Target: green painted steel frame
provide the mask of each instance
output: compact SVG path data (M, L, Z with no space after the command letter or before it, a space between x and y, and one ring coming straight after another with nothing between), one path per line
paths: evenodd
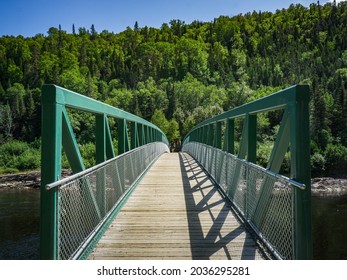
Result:
M55 85L44 85L42 88L42 125L41 170L40 241L40 259L57 259L58 252L57 245L58 232L57 223L57 206L58 200L57 189L46 190L46 185L60 179L61 175L61 169L62 149L64 149L73 172L76 173L85 169L80 151L70 123L66 108L70 108L75 110L92 113L96 116L95 128L96 138L96 162L100 163L115 156L108 119L110 117L118 120L118 154L121 154L132 149L152 142L159 141L163 142L168 145L168 141L164 133L157 127L151 123L141 118L129 113ZM97 194L99 196L104 196L105 192L102 182ZM130 144L128 126L129 121L131 127Z
M224 141L223 150L234 154L234 135L235 125L234 120L240 117L244 118L240 147L238 153L238 157L254 163L256 160L256 142L257 114L275 110L284 109L284 113L282 119L279 131L269 160L267 168L272 171L278 173L289 145L290 149L291 167L291 178L306 185L305 191L295 187L294 222L295 220L294 253L295 259L312 259L311 199L310 151L309 118L309 87L306 85L296 85L247 104L241 106L204 121L193 128L186 136L183 142L183 147L186 143L195 141L220 148L222 132L220 128L222 122L226 122L224 134ZM262 195L262 201L267 200L270 192L265 186ZM232 185L236 185L238 181L237 168L234 176ZM256 217L260 219L263 217Z

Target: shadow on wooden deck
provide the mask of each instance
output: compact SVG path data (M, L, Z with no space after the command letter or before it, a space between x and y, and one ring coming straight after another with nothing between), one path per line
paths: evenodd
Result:
M183 185L187 211L187 215L191 245L192 258L202 260L211 258L218 251L223 250L227 259L236 259L236 255L243 260L250 260L259 259L261 251L252 237L246 230L244 225L239 222L232 211L230 206L220 194L217 187L213 185L205 171L201 169L197 162L187 154L180 153L180 164L182 175ZM201 218L204 211L207 211L209 215L204 214L205 218ZM262 253L261 259L267 258ZM208 215L208 220L205 219Z

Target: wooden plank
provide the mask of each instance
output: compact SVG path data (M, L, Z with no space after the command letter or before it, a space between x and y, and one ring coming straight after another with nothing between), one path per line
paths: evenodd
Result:
M263 255L252 238L235 216L216 188L196 162L189 155L182 153L163 154L142 180L90 255L88 259L126 259L130 260L139 259L262 259Z

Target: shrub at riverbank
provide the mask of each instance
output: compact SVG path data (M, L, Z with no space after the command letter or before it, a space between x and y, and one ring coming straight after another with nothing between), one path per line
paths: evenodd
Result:
M40 169L41 163L41 150L40 152L41 141L37 140L31 143L28 143L16 140L12 140L0 145L0 174L12 174L25 171L29 171L36 170ZM90 167L95 165L95 160L94 156L95 152L95 146L91 143L87 143L80 146L80 151L83 158L86 168ZM65 155L63 155L62 160L62 167L66 169L70 168L69 164Z

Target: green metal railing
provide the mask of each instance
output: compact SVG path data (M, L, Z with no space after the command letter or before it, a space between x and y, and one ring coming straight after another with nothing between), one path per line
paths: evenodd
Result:
M95 135L96 163L101 164L106 161L115 158L115 155L108 118L117 119L118 154L124 156L116 158L118 163L125 157L130 155L139 155L139 151L153 160L161 153L168 151L168 140L162 131L151 123L131 114L103 103L54 85L44 85L42 89L42 123L41 190L40 239L40 259L57 259L62 256L61 242L65 242L59 239L62 235L62 221L64 216L69 215L67 205L75 202L82 212L85 201L89 201L92 213L97 217L92 222L92 228L97 225L108 213L113 206L107 205L108 184L110 180L118 185L118 199L122 196L137 180L144 171L143 165L135 160L129 160L130 166L117 164L118 168L113 168L113 172L118 172L118 177L108 180L107 171L98 171L97 180L83 178L77 192L79 199L72 199L71 195L63 195L65 187L52 187L51 184L61 179L62 148L64 150L74 174L85 171L83 160L67 112L66 108L90 113L95 115ZM70 253L75 252L79 245L65 250L64 258ZM64 196L69 202L62 202ZM147 167L151 162L144 161ZM83 239L88 238L88 236L78 237ZM83 228L87 227L90 232L90 225ZM161 142L166 145L163 145L156 142ZM125 175L129 171L131 175ZM79 220L75 216L74 221ZM134 148L134 152L129 152ZM138 160L142 159L138 156Z
M154 142L135 149L83 171L46 186L46 189L50 190L57 188L58 193L57 216L57 259L63 260L68 259L86 259L115 216L134 188L133 188L145 173L148 167L163 153L168 151L168 146L161 142ZM102 195L98 195L101 188L106 192Z
M195 157L221 187L245 221L252 227L268 248L279 259L312 259L311 214L310 158L309 119L309 87L304 85L297 85L236 108L204 121L196 126L188 133L183 142L183 150ZM280 126L266 169L255 165L257 153L257 114L276 110L284 110ZM235 119L243 118L243 125L237 157L233 156L235 149ZM290 179L278 174L289 146L290 158Z

